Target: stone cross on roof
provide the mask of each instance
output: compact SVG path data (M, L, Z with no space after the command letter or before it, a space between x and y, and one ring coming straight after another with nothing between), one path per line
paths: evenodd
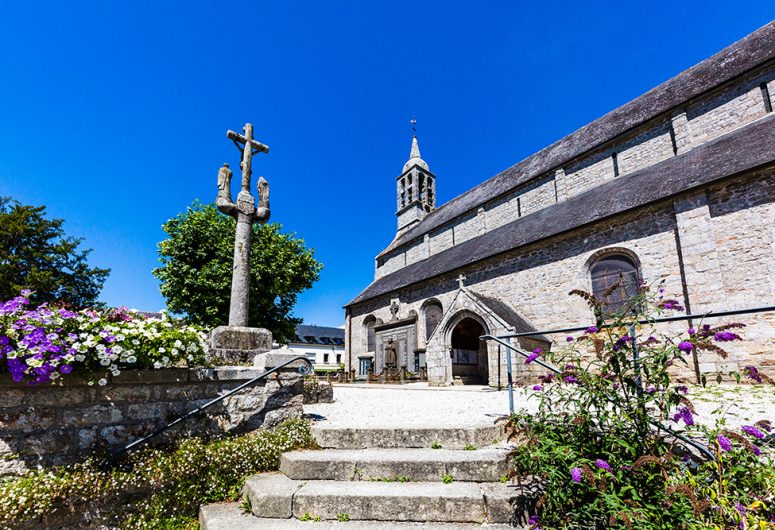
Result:
M462 273L457 277L458 285L459 283L459 288L462 289L464 288L464 282L466 279L466 278Z

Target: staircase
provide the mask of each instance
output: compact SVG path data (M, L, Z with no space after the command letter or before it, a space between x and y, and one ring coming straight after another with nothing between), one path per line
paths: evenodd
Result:
M230 530L307 528L309 522L355 529L402 528L515 528L510 523L514 517L515 487L499 481L506 473L509 447L501 442L503 430L497 425L459 428L401 428L395 429L337 428L315 425L311 430L321 450L295 451L281 455L280 473L260 474L248 479L243 490L243 502L201 506L200 512L200 530ZM523 519L521 528L530 528Z

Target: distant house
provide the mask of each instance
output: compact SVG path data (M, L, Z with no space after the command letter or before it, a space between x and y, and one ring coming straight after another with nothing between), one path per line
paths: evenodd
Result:
M313 364L316 372L335 371L344 367L344 329L331 327L308 325L299 325L296 329L296 336L291 342L274 350L306 356Z

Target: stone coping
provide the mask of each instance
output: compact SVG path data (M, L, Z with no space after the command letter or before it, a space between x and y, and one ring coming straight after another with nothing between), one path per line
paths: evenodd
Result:
M236 366L220 366L211 368L174 368L131 370L122 371L118 376L107 376L108 382L107 388L112 385L146 383L173 383L190 382L240 380L250 380L260 375L266 371L254 367ZM10 378L10 374L0 374L0 388L49 388L59 386L59 384L30 385L26 383L16 383ZM88 379L78 375L71 375L61 380L61 386L88 386ZM282 370L282 372L296 372L292 365ZM95 371L95 378L100 378L100 374Z

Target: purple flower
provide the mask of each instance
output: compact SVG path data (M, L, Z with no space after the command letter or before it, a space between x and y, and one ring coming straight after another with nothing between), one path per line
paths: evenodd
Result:
M748 365L743 367L747 374L746 374L748 378L753 380L759 383L762 383L762 379L756 367Z
M761 455L761 451L757 446L753 445L753 452L756 456L760 456Z
M685 385L680 385L676 387L676 391L686 394L688 393L688 387Z
M567 375L569 376L566 376L562 379L567 383L576 383L579 381L572 375Z
M674 422L678 422L679 420L683 420L686 425L690 426L694 425L694 420L692 412L686 407L682 407L672 418Z
M538 379L543 383L550 383L553 379L554 375L555 374L550 372L545 375L539 376Z
M574 340L575 339L571 336L567 336L566 338L566 342L573 342Z
M719 446L722 450L727 451L727 452L731 450L731 441L726 437L722 435L718 435L717 437L717 441Z
M580 483L581 481L582 476L582 472L581 468L577 467L573 467L570 472L572 480L576 483Z
M694 335L696 332L697 331L693 328L689 328L687 331L688 334L690 335Z
M678 349L683 352L687 353L691 352L694 348L694 344L690 342L686 341L683 341L678 344Z
M537 391L542 391L543 389L544 388L540 385L534 385L532 388L532 390Z
M732 332L726 331L721 331L714 334L714 340L721 342L725 342L737 340L741 340L740 336Z
M589 326L585 331L585 333L589 334L596 333L600 330L595 326Z
M60 370L63 374L67 374L71 373L73 369L71 365L67 364L64 364L60 366Z
M611 467L606 461L601 459L597 459L596 462L596 466L601 469L603 469L609 472L613 471L612 470Z
M525 360L525 364L529 364L539 357L540 354L542 350L540 349L535 349Z
M762 439L765 436L759 429L754 426L748 425L743 425L742 427L742 431L758 439Z
M650 386L645 389L645 393L650 394L651 394L655 393L657 389L653 386Z

